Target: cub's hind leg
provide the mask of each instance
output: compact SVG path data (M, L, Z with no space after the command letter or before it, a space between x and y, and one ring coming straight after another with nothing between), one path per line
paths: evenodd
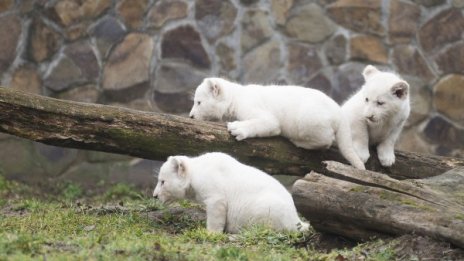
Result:
M334 131L330 128L318 126L310 128L314 131L308 133L308 129L304 130L304 132L300 131L300 135L298 135L298 139L291 139L291 142L298 147L310 150L319 149L326 149L330 148L333 143L335 139L335 135Z
M331 146L326 143L320 142L316 142L305 140L291 140L292 143L296 146L300 148L311 150L324 149L326 149L331 148L329 147Z
M207 226L207 230L214 232L224 232L226 225L227 207L227 203L222 199L218 199L212 198L214 199L208 199L206 203Z

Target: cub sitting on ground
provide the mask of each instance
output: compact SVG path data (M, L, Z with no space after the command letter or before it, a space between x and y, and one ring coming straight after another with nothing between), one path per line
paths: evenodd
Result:
M386 167L390 166L395 162L394 147L396 141L410 113L409 90L409 84L394 73L380 71L372 65L367 65L363 72L365 83L359 91L347 101L342 107L343 112L350 121L354 148L363 162L366 162L370 156L369 151L369 145L377 145L377 152L381 164Z
M270 86L252 85L244 86L219 78L206 78L196 89L193 108L190 113L191 118L203 120L236 120L227 124L228 130L239 140L254 137L264 137L281 135L287 138L298 147L306 149L327 149L336 141L343 156L356 168L364 169L364 165L353 149L349 123L342 115L340 106L328 96L318 90L295 86Z
M237 233L243 227L255 224L265 224L277 230L284 230L291 231L308 229L309 225L299 219L293 200L289 192L276 180L267 174L255 168L242 164L227 154L221 153L209 153L193 158L182 156L172 156L163 164L160 170L156 187L153 193L153 197L158 198L164 203L177 199L187 198L192 199L206 206L207 222L208 231Z

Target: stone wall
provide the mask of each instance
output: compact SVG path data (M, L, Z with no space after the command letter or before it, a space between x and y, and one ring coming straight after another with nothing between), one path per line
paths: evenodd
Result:
M241 82L296 84L321 89L340 103L363 83L361 72L366 64L374 64L381 68L397 71L410 83L412 90L412 115L398 145L398 149L443 155L463 156L464 132L464 0L458 0L194 0L1 0L0 5L0 72L3 85L30 92L70 100L117 105L142 110L181 114L187 113L191 105L190 96L203 77L217 75ZM57 148L0 135L0 161L6 175L30 180L33 176L42 181L44 176L66 180L89 180L92 184L99 180L126 180L133 177L150 178L149 170L156 163L114 155Z

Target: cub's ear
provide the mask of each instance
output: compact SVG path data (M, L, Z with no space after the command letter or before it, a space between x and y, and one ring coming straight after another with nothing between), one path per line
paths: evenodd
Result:
M213 80L208 80L209 88L210 92L213 96L214 97L218 97L222 92L220 85L215 81Z
M169 157L168 160L170 160L172 163L175 171L178 175L179 177L183 178L187 175L186 166L186 160L183 158L185 157L174 156L176 157Z
M391 88L392 94L400 99L404 99L407 96L409 87L408 83L404 81L400 81L392 86Z
M371 65L367 65L364 69L362 75L363 73L364 78L366 79L368 78L379 71L375 66Z

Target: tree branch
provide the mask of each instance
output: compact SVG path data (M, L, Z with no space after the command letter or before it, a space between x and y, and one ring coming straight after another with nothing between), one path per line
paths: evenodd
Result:
M0 131L17 136L51 145L124 154L148 159L164 161L168 156L176 154L195 155L212 151L220 151L231 154L243 162L257 167L271 174L302 176L312 170L324 173L325 169L320 162L326 160L345 161L335 148L324 151L310 151L297 148L281 137L271 138L251 139L238 142L226 131L225 124L198 121L183 117L163 114L137 111L117 107L60 100L21 92L8 88L0 88ZM464 160L420 155L411 153L397 152L397 161L392 168L386 169L381 167L374 153L367 165L368 169L380 171L397 178L420 178L437 175L454 167L464 165Z

